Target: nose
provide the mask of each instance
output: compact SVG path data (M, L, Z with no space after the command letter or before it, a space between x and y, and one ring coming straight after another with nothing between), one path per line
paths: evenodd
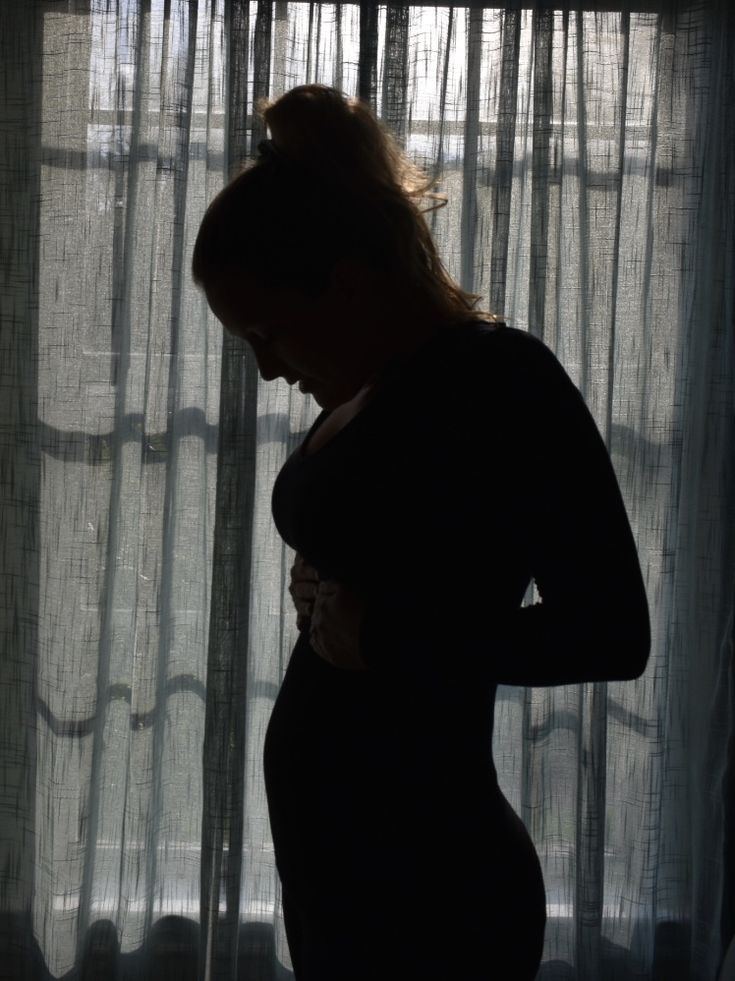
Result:
M290 386L297 380L298 376L290 371L286 371L282 363L276 358L271 355L266 355L254 347L252 347L256 360L261 378L266 382L274 380L280 377L285 379Z

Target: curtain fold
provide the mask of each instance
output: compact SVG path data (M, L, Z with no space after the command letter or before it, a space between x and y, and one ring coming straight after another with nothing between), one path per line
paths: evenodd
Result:
M450 203L426 216L445 263L462 287L550 346L584 396L610 451L636 539L649 598L653 643L648 671L635 682L498 691L493 749L501 787L531 832L544 870L549 909L541 978L713 980L735 928L733 623L735 618L735 15L725 2L661 3L590 12L582 5L432 6L183 0L34 0L0 5L3 87L0 103L0 240L5 274L0 299L0 769L0 978L181 978L287 980L291 975L262 776L263 733L298 631L287 588L293 554L278 536L269 513L272 482L318 413L317 404L278 381L263 384L250 348L225 334L189 278L190 252L206 205L267 135L253 111L257 99L315 80L364 98L440 184Z

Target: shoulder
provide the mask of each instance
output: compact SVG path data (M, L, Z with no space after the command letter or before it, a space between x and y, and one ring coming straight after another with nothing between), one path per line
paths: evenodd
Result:
M491 384L509 395L531 396L536 391L574 386L563 366L551 348L539 337L523 329L510 326L476 323L467 325L466 342L461 349L461 357L477 390L482 390Z
M491 425L509 439L534 439L541 457L561 441L570 446L579 446L579 440L599 440L599 431L582 394L552 349L540 338L522 329L507 326L496 329L472 326L456 371L455 406L464 423L484 430Z
M466 325L470 344L478 354L484 347L489 351L508 352L519 357L526 357L530 359L551 359L556 360L554 353L542 339L526 330L506 325L498 325L490 323L475 322Z

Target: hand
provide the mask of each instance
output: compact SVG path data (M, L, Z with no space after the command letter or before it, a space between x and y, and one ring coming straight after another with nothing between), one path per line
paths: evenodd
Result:
M300 631L309 627L319 586L319 576L317 570L312 566L297 552L291 571L291 583L289 588L297 613L297 626Z
M339 582L320 580L317 571L297 553L296 561L291 571L292 581L290 591L299 612L298 629L308 626L311 646L316 653L335 667L350 670L366 670L367 666L360 656L359 645L359 633L366 606L365 598L360 591Z

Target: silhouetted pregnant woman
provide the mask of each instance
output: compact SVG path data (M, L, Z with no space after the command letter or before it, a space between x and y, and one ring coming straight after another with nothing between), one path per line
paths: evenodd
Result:
M272 512L280 535L296 552L290 586L300 630L268 725L264 753L266 790L289 949L298 981L531 981L541 962L546 914L543 878L531 838L500 790L491 753L496 685L552 685L638 677L646 667L650 643L648 606L632 532L607 450L581 395L549 348L539 339L472 308L478 298L459 289L442 266L416 201L431 186L365 104L320 85L295 88L262 110L274 139L260 144L261 158L229 183L208 208L194 248L193 274L224 327L251 343L263 379L299 380L322 408L303 443L292 451L273 485ZM533 578L543 602L520 606Z

